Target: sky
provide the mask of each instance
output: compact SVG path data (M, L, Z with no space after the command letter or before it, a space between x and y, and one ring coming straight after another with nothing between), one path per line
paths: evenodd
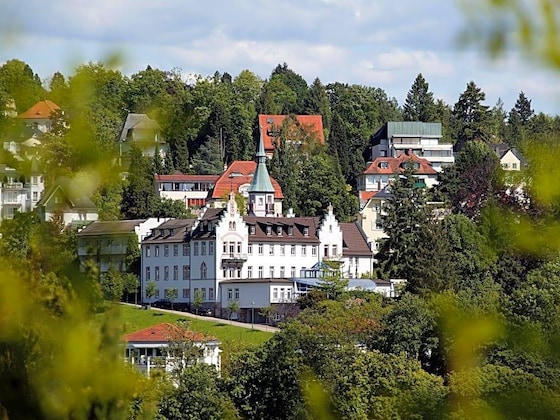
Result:
M339 82L379 87L402 105L416 76L422 73L435 97L453 105L472 79L486 94L486 105L494 106L500 97L506 111L511 110L521 90L531 99L534 110L554 115L560 114L560 76L542 69L513 50L497 61L491 61L479 46L460 47L457 39L467 23L465 15L454 0L133 0L1 0L0 5L0 65L13 57L24 61L46 82L56 70L69 77L78 63L102 61L117 53L121 58L118 67L124 74L131 75L149 66L163 70L179 69L185 78L193 74L208 76L217 71L235 76L246 68L266 79L277 64L285 63L310 83L317 77L324 83Z

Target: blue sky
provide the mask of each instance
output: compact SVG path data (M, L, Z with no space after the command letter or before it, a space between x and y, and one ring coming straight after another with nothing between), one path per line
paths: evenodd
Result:
M463 50L456 41L467 21L455 1L447 0L200 0L52 0L45 2L34 0L3 0L0 5L0 64L13 57L27 62L45 81L57 70L69 76L78 63L103 60L113 53L123 54L120 70L129 75L144 69L147 65L164 70L179 69L186 76L190 74L212 75L216 70L234 75L247 68L266 79L276 64L285 62L310 83L318 76L324 84L334 81L380 87L402 104L416 75L422 72L435 96L453 105L471 79L487 93L486 105L493 106L500 97L506 110L511 109L521 89L532 101L533 109L551 114L559 114L560 96L559 76L532 65L525 65L518 52L512 51L498 61L490 61L475 45Z

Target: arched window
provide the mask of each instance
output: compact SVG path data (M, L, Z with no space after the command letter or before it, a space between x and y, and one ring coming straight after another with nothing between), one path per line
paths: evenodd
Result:
M200 278L202 279L206 279L207 275L207 267L205 263L203 262L200 267Z

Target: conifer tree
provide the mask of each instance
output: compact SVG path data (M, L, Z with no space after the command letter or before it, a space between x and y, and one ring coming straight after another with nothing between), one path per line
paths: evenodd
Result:
M521 91L515 104L514 109L517 113L523 126L527 125L527 124L533 116L534 112L531 106L531 101L525 95L523 91Z
M406 121L411 121L432 122L436 120L435 105L433 95L433 93L429 91L429 85L420 72L416 78L412 86L407 95L403 108L403 119Z
M490 133L488 121L490 116L488 106L481 104L485 99L485 93L476 85L473 80L467 84L466 90L460 96L458 102L454 105L452 113L452 120L455 138L456 138L456 150L460 150L469 141L477 139L479 140L488 141L490 137Z
M322 116L323 128L328 132L330 128L331 120L331 113L329 101L326 92L325 87L321 82L319 78L316 78L310 86L308 91L308 95L304 104L304 113L311 115L316 115L318 114Z
M395 178L390 188L391 197L386 202L384 208L384 215L382 219L384 232L389 236L381 244L377 259L380 263L383 274L388 277L410 279L412 275L415 264L419 235L423 227L427 223L428 215L426 208L426 197L424 189L415 186L416 179L414 175L414 170L413 166L407 166L403 174Z

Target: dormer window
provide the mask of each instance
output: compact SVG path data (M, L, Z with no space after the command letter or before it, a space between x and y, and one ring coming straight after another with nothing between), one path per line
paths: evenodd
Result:
M303 232L304 236L308 236L309 234L309 229L306 225L303 229Z
M169 235L172 236L173 236L174 232L174 230L173 229L169 229Z
M278 236L282 236L282 226L277 226L277 234Z
M250 225L250 234L254 235L255 233L255 225Z
M272 226L268 225L266 227L266 233L267 235L271 235L272 231Z
M288 235L291 236L293 235L293 226L288 226Z
M159 232L160 235L163 236L164 236L165 232L164 234L165 230L164 229L160 229Z

